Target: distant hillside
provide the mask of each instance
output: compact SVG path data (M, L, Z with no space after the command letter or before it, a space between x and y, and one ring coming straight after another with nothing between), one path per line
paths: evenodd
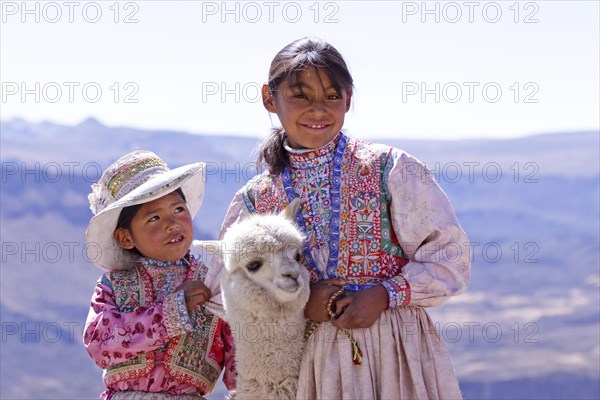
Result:
M420 141L380 141L404 149L426 163L447 193L470 240L473 254L472 277L469 292L430 312L448 346L466 399L496 399L507 398L590 399L600 397L600 245L599 132L545 134L508 140ZM80 339L92 290L100 271L88 263L83 254L85 228L91 215L87 201L90 185L112 161L129 151L142 148L157 152L172 167L196 161L207 161L207 195L195 225L198 238L215 238L232 196L257 170L252 153L260 139L108 127L91 118L76 126L64 126L46 122L35 124L19 119L0 122L1 149L0 228L2 247L0 277L2 336L0 356L0 398L63 399L96 398L102 389L100 371L87 356Z

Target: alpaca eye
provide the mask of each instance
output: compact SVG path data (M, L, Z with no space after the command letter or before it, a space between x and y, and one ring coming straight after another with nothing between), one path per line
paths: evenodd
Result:
M250 271L255 271L259 269L262 265L262 262L260 261L252 261L246 265L246 268Z
M296 253L295 257L295 261L300 262L301 260L301 255L298 251L298 253Z

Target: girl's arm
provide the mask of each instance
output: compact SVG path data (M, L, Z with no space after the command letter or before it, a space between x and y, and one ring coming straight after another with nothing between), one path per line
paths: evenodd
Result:
M235 249L226 249L219 243L219 249L203 249L203 261L206 261L208 268L204 281L206 285L212 292L213 298L210 300L222 303L220 287L220 276L221 272L224 267L221 257L217 252L223 252L232 251ZM239 221L246 216L250 215L243 199L243 188L235 194L230 204L219 233L219 240L221 240L229 227ZM209 304L211 312L215 309L215 314L222 316L225 310L219 310Z
M336 302L336 313L341 316L331 321L337 328L369 328L379 317L384 310L408 305L424 307L441 305L451 296L462 293L466 288L469 280L470 260L470 249L468 241L445 194L422 163L403 152L393 149L389 156L388 162L392 164L387 180L387 194L391 201L390 211L393 228L399 243L409 261L402 269L402 273L384 281L378 286L357 292L346 293L345 297Z
M388 294L389 308L405 305L428 307L441 305L451 296L465 292L469 281L470 267L470 247L467 236L460 226L446 195L435 181L432 175L421 162L403 152L394 149L391 154L393 165L388 178L388 188L391 199L391 214L392 224L400 245L410 262L403 267L401 275L383 282Z
M83 342L88 352L97 365L104 369L142 353L159 349L172 338L194 329L187 311L183 289L167 296L163 301L156 302L146 307L139 307L131 312L120 312L116 305L111 284L104 274L96 286L84 331Z

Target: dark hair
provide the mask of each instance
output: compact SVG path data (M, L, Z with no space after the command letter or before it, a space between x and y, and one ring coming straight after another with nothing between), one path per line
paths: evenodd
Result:
M143 204L144 203L140 204L129 206L122 209L119 216L116 229L122 228L126 229L130 231L131 227L131 223L133 219ZM181 197L184 202L186 202L185 196L181 188L179 188L171 193L178 193ZM135 248L125 250L137 256L141 256L139 252L136 248Z
M353 79L341 54L331 45L319 38L305 37L289 44L277 53L270 65L268 86L271 93L275 92L281 82L286 78L291 85L294 77L298 81L300 72L308 68L323 69L328 75L335 89L339 92L343 90L349 92L353 86ZM280 174L289 163L289 157L283 146L285 135L283 128L275 128L260 146L258 161L259 165L267 164L271 174Z

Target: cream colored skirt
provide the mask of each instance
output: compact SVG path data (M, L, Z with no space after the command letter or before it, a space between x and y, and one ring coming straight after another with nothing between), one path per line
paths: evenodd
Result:
M409 399L462 399L461 394L452 364L445 345L424 308L414 307L402 307L392 310L386 310L371 328L350 330L351 335L358 342L363 354L362 365L354 365L352 359L353 352L350 340L329 322L321 323L308 339L304 353L298 385L298 399L388 399L392 400Z

